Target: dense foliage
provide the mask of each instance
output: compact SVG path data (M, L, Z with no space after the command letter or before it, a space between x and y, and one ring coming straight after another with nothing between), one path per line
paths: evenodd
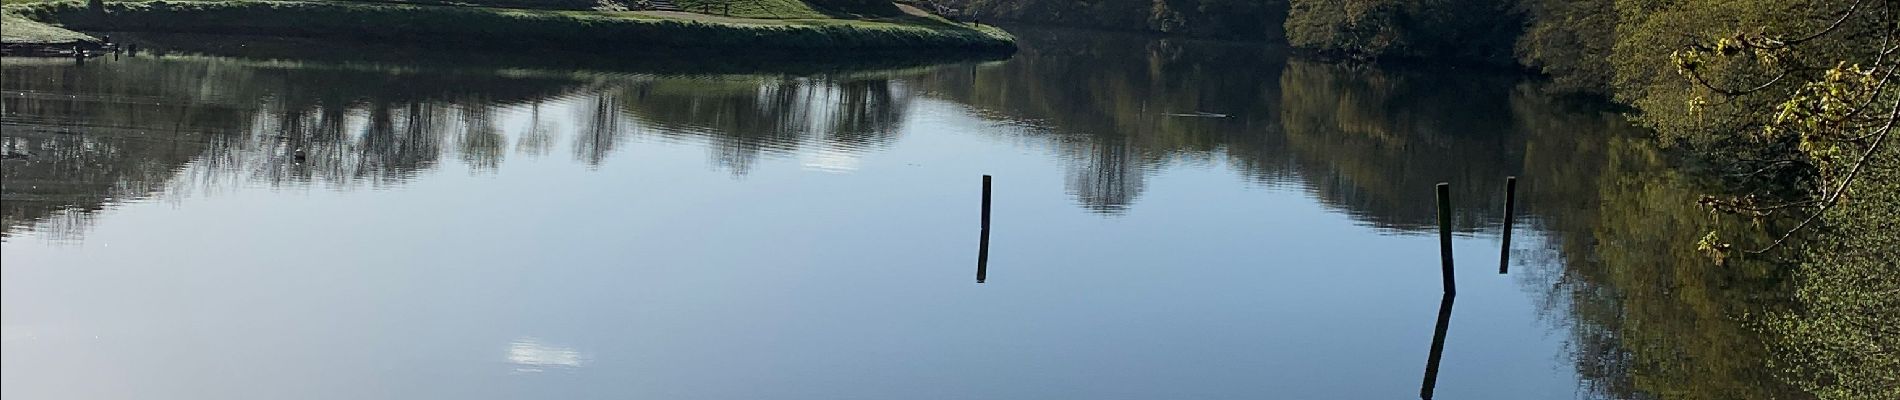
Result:
M1508 42L1516 62L1548 74L1563 88L1606 94L1638 111L1637 121L1668 143L1693 151L1719 181L1700 196L1703 209L1754 219L1754 224L1707 226L1699 239L1680 236L1659 242L1682 247L1694 242L1714 260L1709 268L1733 268L1752 261L1772 260L1790 272L1794 300L1785 310L1720 312L1771 333L1770 343L1733 348L1775 348L1778 378L1825 399L1900 398L1900 337L1890 328L1900 317L1900 283L1893 257L1900 254L1900 239L1894 228L1900 209L1900 184L1894 183L1900 156L1889 143L1900 111L1900 95L1889 86L1896 72L1896 2L1876 0L1523 0L1514 5L1507 2L1294 1L1287 23L1289 41L1296 46L1354 57L1495 62ZM1698 395L1763 399L1762 395L1708 387L1674 391L1653 387L1642 390L1671 397ZM1644 206L1687 205L1693 200L1686 194L1645 199ZM1523 19L1520 32L1488 28L1501 16ZM1639 335L1619 339L1639 356L1647 353ZM1496 12L1470 18L1481 7L1508 7L1520 15ZM1635 304L1638 293L1622 293L1623 301ZM1725 307L1740 299L1708 302ZM1762 281L1754 277L1724 284ZM1692 269L1677 275L1711 273ZM1655 364L1639 358L1636 366Z
M1290 45L1353 58L1415 58L1438 57L1461 61L1497 63L1510 60L1510 44L1522 29L1520 15L1511 3L1494 0L1358 0L1344 1L1322 0L1292 0L1285 25Z

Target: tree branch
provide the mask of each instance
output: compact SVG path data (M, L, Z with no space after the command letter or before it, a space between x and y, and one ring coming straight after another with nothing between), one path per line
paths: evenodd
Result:
M1854 165L1833 192L1828 195L1824 204L1813 214L1782 235L1768 246L1746 252L1750 254L1760 254L1766 252L1783 244L1796 233L1817 219L1828 210L1837 205L1840 198L1844 196L1848 187L1868 163L1877 155L1881 147L1894 128L1896 119L1900 119L1900 98L1896 98L1888 117L1885 125L1878 130L1873 142L1866 151L1862 153Z

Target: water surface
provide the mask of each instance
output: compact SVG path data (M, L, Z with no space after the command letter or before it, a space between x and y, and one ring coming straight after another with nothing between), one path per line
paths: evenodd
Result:
M514 59L449 63L188 46L163 40L181 50L83 63L8 58L0 70L4 151L4 396L10 398L684 398L688 399L989 398L1402 398L1417 397L1441 304L1433 184L1453 184L1459 287L1434 391L1440 398L1785 398L1765 367L1758 338L1731 317L1760 306L1764 271L1714 269L1692 246L1710 221L1692 202L1702 183L1677 169L1620 116L1591 104L1551 97L1523 78L1483 72L1386 70L1299 61L1266 46L1029 29L1015 58L927 65L826 66L744 71ZM974 282L981 175L996 177L987 283ZM1510 275L1497 274L1505 176L1522 177Z

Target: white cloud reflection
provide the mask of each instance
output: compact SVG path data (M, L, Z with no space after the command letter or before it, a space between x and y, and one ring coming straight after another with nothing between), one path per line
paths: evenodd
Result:
M516 365L516 372L542 372L547 368L575 368L580 366L586 361L581 353L570 347L546 344L535 338L529 337L524 337L511 342L508 347L507 356L509 362Z
M849 173L858 170L861 163L859 155L850 149L843 149L823 148L818 150L805 152L801 156L802 165L805 169L830 173Z

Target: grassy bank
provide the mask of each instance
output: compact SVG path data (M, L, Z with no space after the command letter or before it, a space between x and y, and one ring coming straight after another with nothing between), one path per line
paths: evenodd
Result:
M24 45L45 45L68 44L76 42L89 42L98 40L88 35L46 24L9 13L0 12L0 43Z
M297 1L136 1L107 3L104 16L87 11L84 1L65 0L7 5L7 13L80 31L162 32L296 36L486 48L553 48L594 51L640 49L729 49L802 51L836 49L949 49L983 51L1012 51L1014 39L997 27L973 27L917 16L881 19L816 18L771 20L739 18L704 18L656 13L518 9L373 3ZM6 30L14 30L10 19Z
M736 17L770 19L806 19L835 17L800 0L755 0L741 1L719 0L674 0L673 3L687 11L712 10L713 14Z
M459 49L421 47L387 43L365 43L309 38L199 34L111 32L114 41L135 45L146 50L144 57L209 57L230 59L230 63L253 61L264 63L298 63L380 69L422 68L431 71L508 71L512 74L587 73L599 76L614 75L814 75L882 71L978 60L996 60L1008 58L1009 54L930 51L852 51L853 57L813 56L751 52L725 52L705 55L675 51L631 51L600 52L547 49L526 49L514 51L467 51Z
M0 31L0 36L6 43L41 43L70 42L80 40L90 40L91 36L53 26L10 14L0 14Z

